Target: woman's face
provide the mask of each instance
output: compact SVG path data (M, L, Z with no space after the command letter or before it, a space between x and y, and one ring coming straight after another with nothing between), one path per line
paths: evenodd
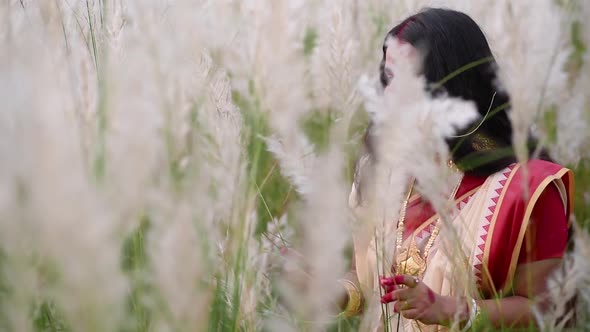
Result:
M395 63L395 61L392 50L392 47L387 47L386 52L385 58L384 73L388 83L392 80L394 76L393 67Z
M383 69L387 84L385 85L387 86L395 76L395 72L394 68L401 63L407 63L408 58L412 62L414 61L413 57L417 54L416 50L410 43L397 41L388 41L386 45L385 60Z

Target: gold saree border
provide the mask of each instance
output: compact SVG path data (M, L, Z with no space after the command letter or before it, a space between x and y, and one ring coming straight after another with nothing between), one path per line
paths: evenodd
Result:
M562 181L563 176L567 174L571 174L571 169L563 168L553 175L546 177L537 187L529 200L521 225L520 230L511 259L507 276L503 288L503 292L509 291L512 286L512 284L518 261L518 258L521 250L524 237L530 221L530 217L533 211L535 205L540 196L549 184L558 180Z
M574 174L572 170L568 169L567 175L569 188L568 195L568 205L570 217L573 213L574 209L575 197L574 199L575 191L575 183ZM568 218L568 228L572 226L573 219L572 218Z
M439 218L439 214L436 213L428 219L415 229L414 232L403 241L403 245L405 246L409 245L408 241L412 240L414 238L427 227L429 226ZM461 196L455 200L455 205L457 205L467 198L475 194L483 185L480 185L476 187L465 193Z
M488 268L491 245L495 228L497 221L498 216L501 209L501 206L509 186L520 168L521 164L516 164L512 170L505 183L503 187L494 211L490 225L487 235L484 249L484 253L482 263L482 288L487 289L497 295L497 291L493 283L491 275Z

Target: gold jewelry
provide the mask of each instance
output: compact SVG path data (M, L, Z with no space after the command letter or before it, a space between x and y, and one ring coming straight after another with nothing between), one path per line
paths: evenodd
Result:
M472 147L477 151L487 151L495 149L497 147L495 141L488 137L480 133L474 135L472 142Z
M361 291L358 288L352 281L345 279L339 279L338 282L344 287L347 292L348 296L348 301L346 307L342 313L346 317L351 317L357 315L361 313L363 304Z
M477 306L477 303L474 299L475 307L476 307L472 325L475 329L476 328L482 324L482 320L484 320L483 316L481 312L481 308L478 304Z
M402 245L403 241L404 225L408 203L412 193L415 182L414 178L411 183L405 200L402 205L398 222L396 244L396 273L408 274L417 277L422 276L426 269L427 258L432 247L439 233L439 228L440 216L435 222L435 226L424 249L423 255L421 255L419 250L415 241L411 240L408 248L403 248ZM451 202L454 199L462 180L461 176L450 197Z
M403 301L401 308L401 310L406 310L410 308L409 302L406 300L407 301Z
M479 324L479 320L481 316L480 313L480 308L477 304L476 300L472 298L468 304L467 302L467 306L469 311L469 315L468 319L466 323L461 331L465 332L471 329Z
M456 165L452 159L449 159L447 162L447 167L453 171L455 172L459 172L460 171L458 167Z

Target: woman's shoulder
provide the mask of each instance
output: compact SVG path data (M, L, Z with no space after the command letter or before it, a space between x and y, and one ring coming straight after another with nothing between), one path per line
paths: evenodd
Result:
M539 181L542 181L561 178L571 173L571 170L559 164L550 161L538 159L531 159L524 163L517 163L510 166L510 176L528 180L531 185Z
M567 172L569 169L557 163L545 160L537 159L532 159L523 164L530 171L532 175L537 175L541 176L546 175L557 173L561 171Z
M535 204L541 195L552 189L556 189L557 194L550 197L558 197L565 204L570 205L573 187L573 174L568 168L556 163L544 160L533 159L523 163L515 164L511 166L511 171L508 177L506 192L511 192L514 197L526 198L529 204Z

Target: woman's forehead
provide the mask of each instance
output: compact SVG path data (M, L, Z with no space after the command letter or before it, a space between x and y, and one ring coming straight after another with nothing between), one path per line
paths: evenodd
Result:
M416 49L411 44L404 41L396 38L392 38L391 40L386 41L385 46L385 56L386 60L392 60L400 56L406 57L414 55L416 53Z

